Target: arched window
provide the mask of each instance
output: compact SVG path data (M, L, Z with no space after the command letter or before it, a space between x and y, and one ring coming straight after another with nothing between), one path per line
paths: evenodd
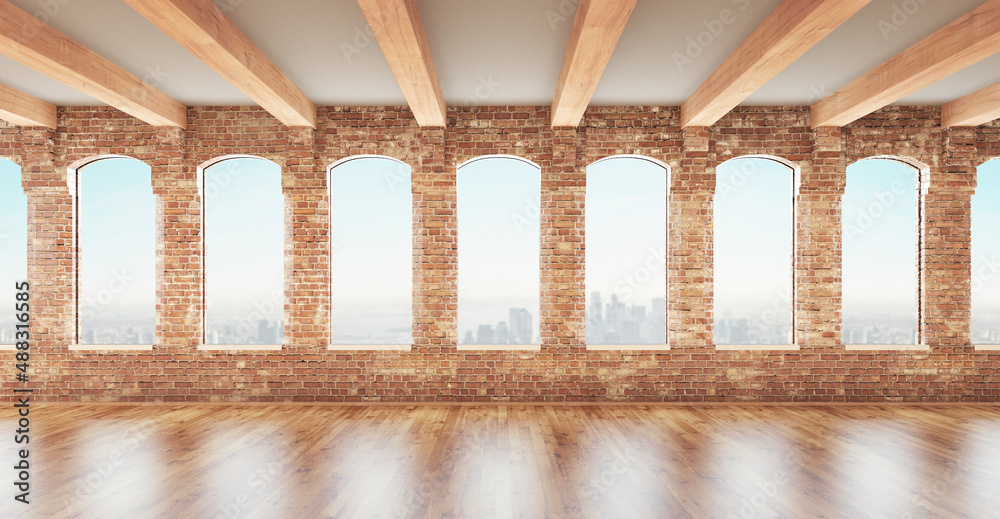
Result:
M138 160L117 156L92 158L71 168L71 181L75 180L78 292L78 345L82 349L125 347L143 349L151 348L155 340L156 275L155 224L156 203L152 190L151 167Z
M203 211L205 322L205 349L256 349L253 345L267 349L279 349L284 337L284 202L281 183L281 169L277 164L257 157L237 156L217 160L203 169L202 188Z
M1000 346L1000 160L991 160L979 166L977 173L977 186L971 202L972 237L971 248L971 282L972 295L971 318L971 343L983 346Z
M539 341L539 253L540 167L528 161L510 156L489 156L471 160L459 166L457 173L458 267L458 319L459 347L465 349L490 348L535 348Z
M331 301L332 349L368 345L407 347L412 344L412 302L413 248L412 199L410 169L406 164L387 157L361 156L347 158L333 165L329 170L331 245Z
M643 345L648 349L666 348L666 242L668 169L664 164L647 158L634 156L617 156L596 161L587 168L585 212L586 256L586 309L587 321L586 340L588 347L612 345L634 346Z
M775 349L781 346L794 348L793 321L795 210L799 171L790 163L773 157L746 156L730 160L717 167L714 206L714 336L719 349L741 348L753 345L766 345L766 349Z
M27 280L27 199L22 188L21 169L18 165L8 159L0 159L0 299L9 310L0 312L0 345L12 345L16 343L15 331L16 321L13 306L17 290L15 284Z
M843 305L843 341L849 348L876 345L904 348L918 344L919 233L919 169L898 159L879 157L856 162L847 168L846 188L842 203Z

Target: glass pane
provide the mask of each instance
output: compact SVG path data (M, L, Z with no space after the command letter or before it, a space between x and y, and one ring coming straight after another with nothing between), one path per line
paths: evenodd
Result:
M407 165L385 158L366 157L347 161L332 169L330 174L331 226L332 253L331 258L332 279L331 294L333 344L412 344L412 202L410 169Z
M764 158L748 157L733 159L718 166L714 204L714 332L716 344L790 344L792 324L791 295L793 272L794 171L786 165Z
M246 344L283 344L284 214L284 201L281 188L281 171L278 165L262 159L238 158L221 162L204 171L204 205L206 312L206 343L211 344L233 345Z
M97 161L78 171L80 313L80 343L85 345L154 344L156 294L155 279L155 200L151 185L151 168L137 159L115 158Z
M458 263L458 328L460 344L538 344L539 323L539 242L540 174L538 168L522 161L509 158L496 157L477 160L462 167L457 173Z
M5 308L0 313L0 344L15 344L16 321L13 307L16 293L15 284L27 280L27 198L24 194L21 182L21 168L10 160L0 159L0 308Z
M916 324L918 273L917 262L917 205L916 191L918 170L898 161L870 158L847 167L847 184L842 206L843 242L843 340L845 344L890 344L907 345L916 343Z
M975 344L1000 344L1000 160L993 160L981 165L978 169L976 190L971 202L972 234L971 260L972 290L971 341Z
M586 342L590 344L665 344L667 173L665 168L652 161L631 157L623 157L600 161L588 167L585 210L586 232L586 265L587 319Z

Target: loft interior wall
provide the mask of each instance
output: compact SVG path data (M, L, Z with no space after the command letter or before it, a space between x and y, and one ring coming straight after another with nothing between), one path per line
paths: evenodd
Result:
M320 107L317 130L285 127L256 107L189 107L187 130L151 127L106 107L60 107L58 129L0 127L0 153L21 165L29 201L29 276L33 289L33 379L43 400L193 401L996 401L1000 395L1000 353L975 350L969 343L969 200L975 185L975 166L999 154L1000 124L941 130L936 107L889 107L840 129L810 129L808 107L740 107L709 128L681 128L677 107L591 107L579 129L551 129L548 107L451 107L448 128L420 129L404 107ZM71 199L66 182L66 166L81 158L106 154L129 155L151 165L158 207L157 345L149 352L69 352L73 334ZM221 155L257 155L282 165L282 186L286 199L286 342L281 352L198 352L201 336L200 210L197 166ZM456 350L456 166L470 157L492 154L513 154L541 165L541 349L538 353ZM357 153L386 155L411 165L414 200L414 345L410 351L330 351L328 204L326 166ZM649 156L671 166L668 237L668 352L587 351L584 342L583 206L586 164L617 153ZM715 351L712 334L712 203L715 166L732 157L763 153L792 161L802 168L797 220L795 327L800 351L777 352ZM840 334L840 204L848 163L874 155L902 155L929 165L921 231L924 255L921 332L930 351L876 352L844 351ZM0 385L15 379L8 363L0 371Z

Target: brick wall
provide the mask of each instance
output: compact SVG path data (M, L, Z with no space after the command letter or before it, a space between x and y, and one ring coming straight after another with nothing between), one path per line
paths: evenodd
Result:
M29 205L29 274L33 289L33 381L38 399L69 401L998 401L1000 352L975 351L969 344L969 208L977 163L1000 155L1000 124L941 131L936 108L889 107L842 129L810 129L808 108L739 108L710 128L680 128L677 107L593 107L579 128L550 128L548 107L451 108L446 129L420 129L407 109L392 107L321 107L317 129L285 128L258 107L190 107L187 130L150 127L111 108L61 107L56 131L0 125L0 155L21 164ZM537 352L458 351L456 323L456 167L471 157L500 153L520 156L541 165L541 350ZM412 166L414 250L413 348L408 351L330 351L329 286L343 273L329 273L327 165L356 154L383 154ZM717 165L747 153L774 155L800 167L795 254L795 334L801 350L780 352L716 351L712 345L712 203ZM198 351L203 329L199 169L220 156L252 154L280 164L286 205L285 344L283 351L241 352ZM584 340L584 204L586 164L613 154L641 154L671 165L667 239L667 324L669 351L587 351ZM152 352L69 352L74 337L73 196L66 168L105 153L127 155L151 164L157 205L157 340ZM927 165L922 211L921 332L931 351L905 352L845 351L841 343L841 202L848 163L875 155L901 155ZM0 387L13 380L13 361L0 363Z

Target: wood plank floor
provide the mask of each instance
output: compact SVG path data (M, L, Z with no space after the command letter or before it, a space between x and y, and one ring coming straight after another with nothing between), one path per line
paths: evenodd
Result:
M1000 518L1000 406L624 406L493 405L485 406L191 405L187 406L37 405L31 409L31 506L13 501L14 415L8 403L0 412L0 462L3 466L0 516L24 518L325 518L438 517L611 518L913 517Z

